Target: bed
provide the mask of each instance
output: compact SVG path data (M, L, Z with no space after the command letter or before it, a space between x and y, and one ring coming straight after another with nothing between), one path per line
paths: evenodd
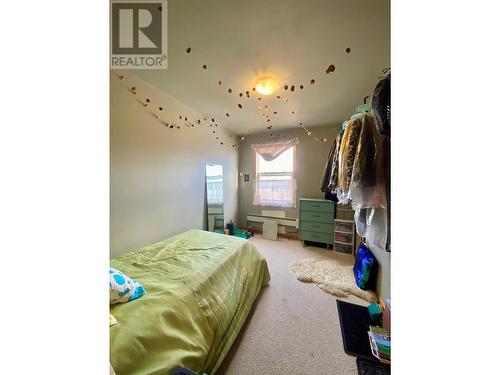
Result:
M259 294L261 288L269 283L270 277L266 261L251 242L240 238L198 230L191 230L165 240L126 254L111 261L111 266L121 271L144 286L146 294L137 300L111 306L111 313L119 323L110 328L110 361L117 375L140 375L167 374L174 367L186 367L200 373L214 374L230 348L247 317L253 303Z

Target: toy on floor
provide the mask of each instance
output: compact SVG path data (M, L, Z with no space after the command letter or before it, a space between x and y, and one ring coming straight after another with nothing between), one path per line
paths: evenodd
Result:
M254 235L250 232L246 230L242 229L234 229L232 234L226 233L222 230L214 230L215 233L231 235L242 238L247 239L248 239Z

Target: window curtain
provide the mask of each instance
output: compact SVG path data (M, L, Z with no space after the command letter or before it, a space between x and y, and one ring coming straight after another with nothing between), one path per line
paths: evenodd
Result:
M253 205L279 207L296 207L296 179L289 179L287 180L254 180L253 197Z
M293 145L297 143L292 140L291 141L271 143L265 144L253 144L252 147L265 161L271 161L273 160L293 146Z

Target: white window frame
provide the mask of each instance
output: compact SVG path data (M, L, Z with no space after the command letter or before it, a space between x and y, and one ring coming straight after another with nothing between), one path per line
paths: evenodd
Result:
M292 172L267 172L259 173L259 156L258 152L254 150L254 161L255 171L254 178L255 182L253 188L253 206L286 208L296 208L296 159L296 145L294 145L290 148L293 148L292 167ZM268 202L259 199L260 195L256 195L256 190L258 187L259 181L277 181L278 185L280 181L290 181L289 188L294 190L289 193L291 200L279 200L273 199ZM269 177L276 176L276 177L283 176L288 176L288 179L274 179L270 178L262 179L261 176L265 176Z

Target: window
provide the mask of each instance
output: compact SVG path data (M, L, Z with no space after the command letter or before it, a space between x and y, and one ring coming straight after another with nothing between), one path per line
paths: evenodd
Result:
M271 161L267 161L255 150L256 170L254 189L253 204L260 206L289 207L296 207L296 197L295 162L295 146L292 146Z

